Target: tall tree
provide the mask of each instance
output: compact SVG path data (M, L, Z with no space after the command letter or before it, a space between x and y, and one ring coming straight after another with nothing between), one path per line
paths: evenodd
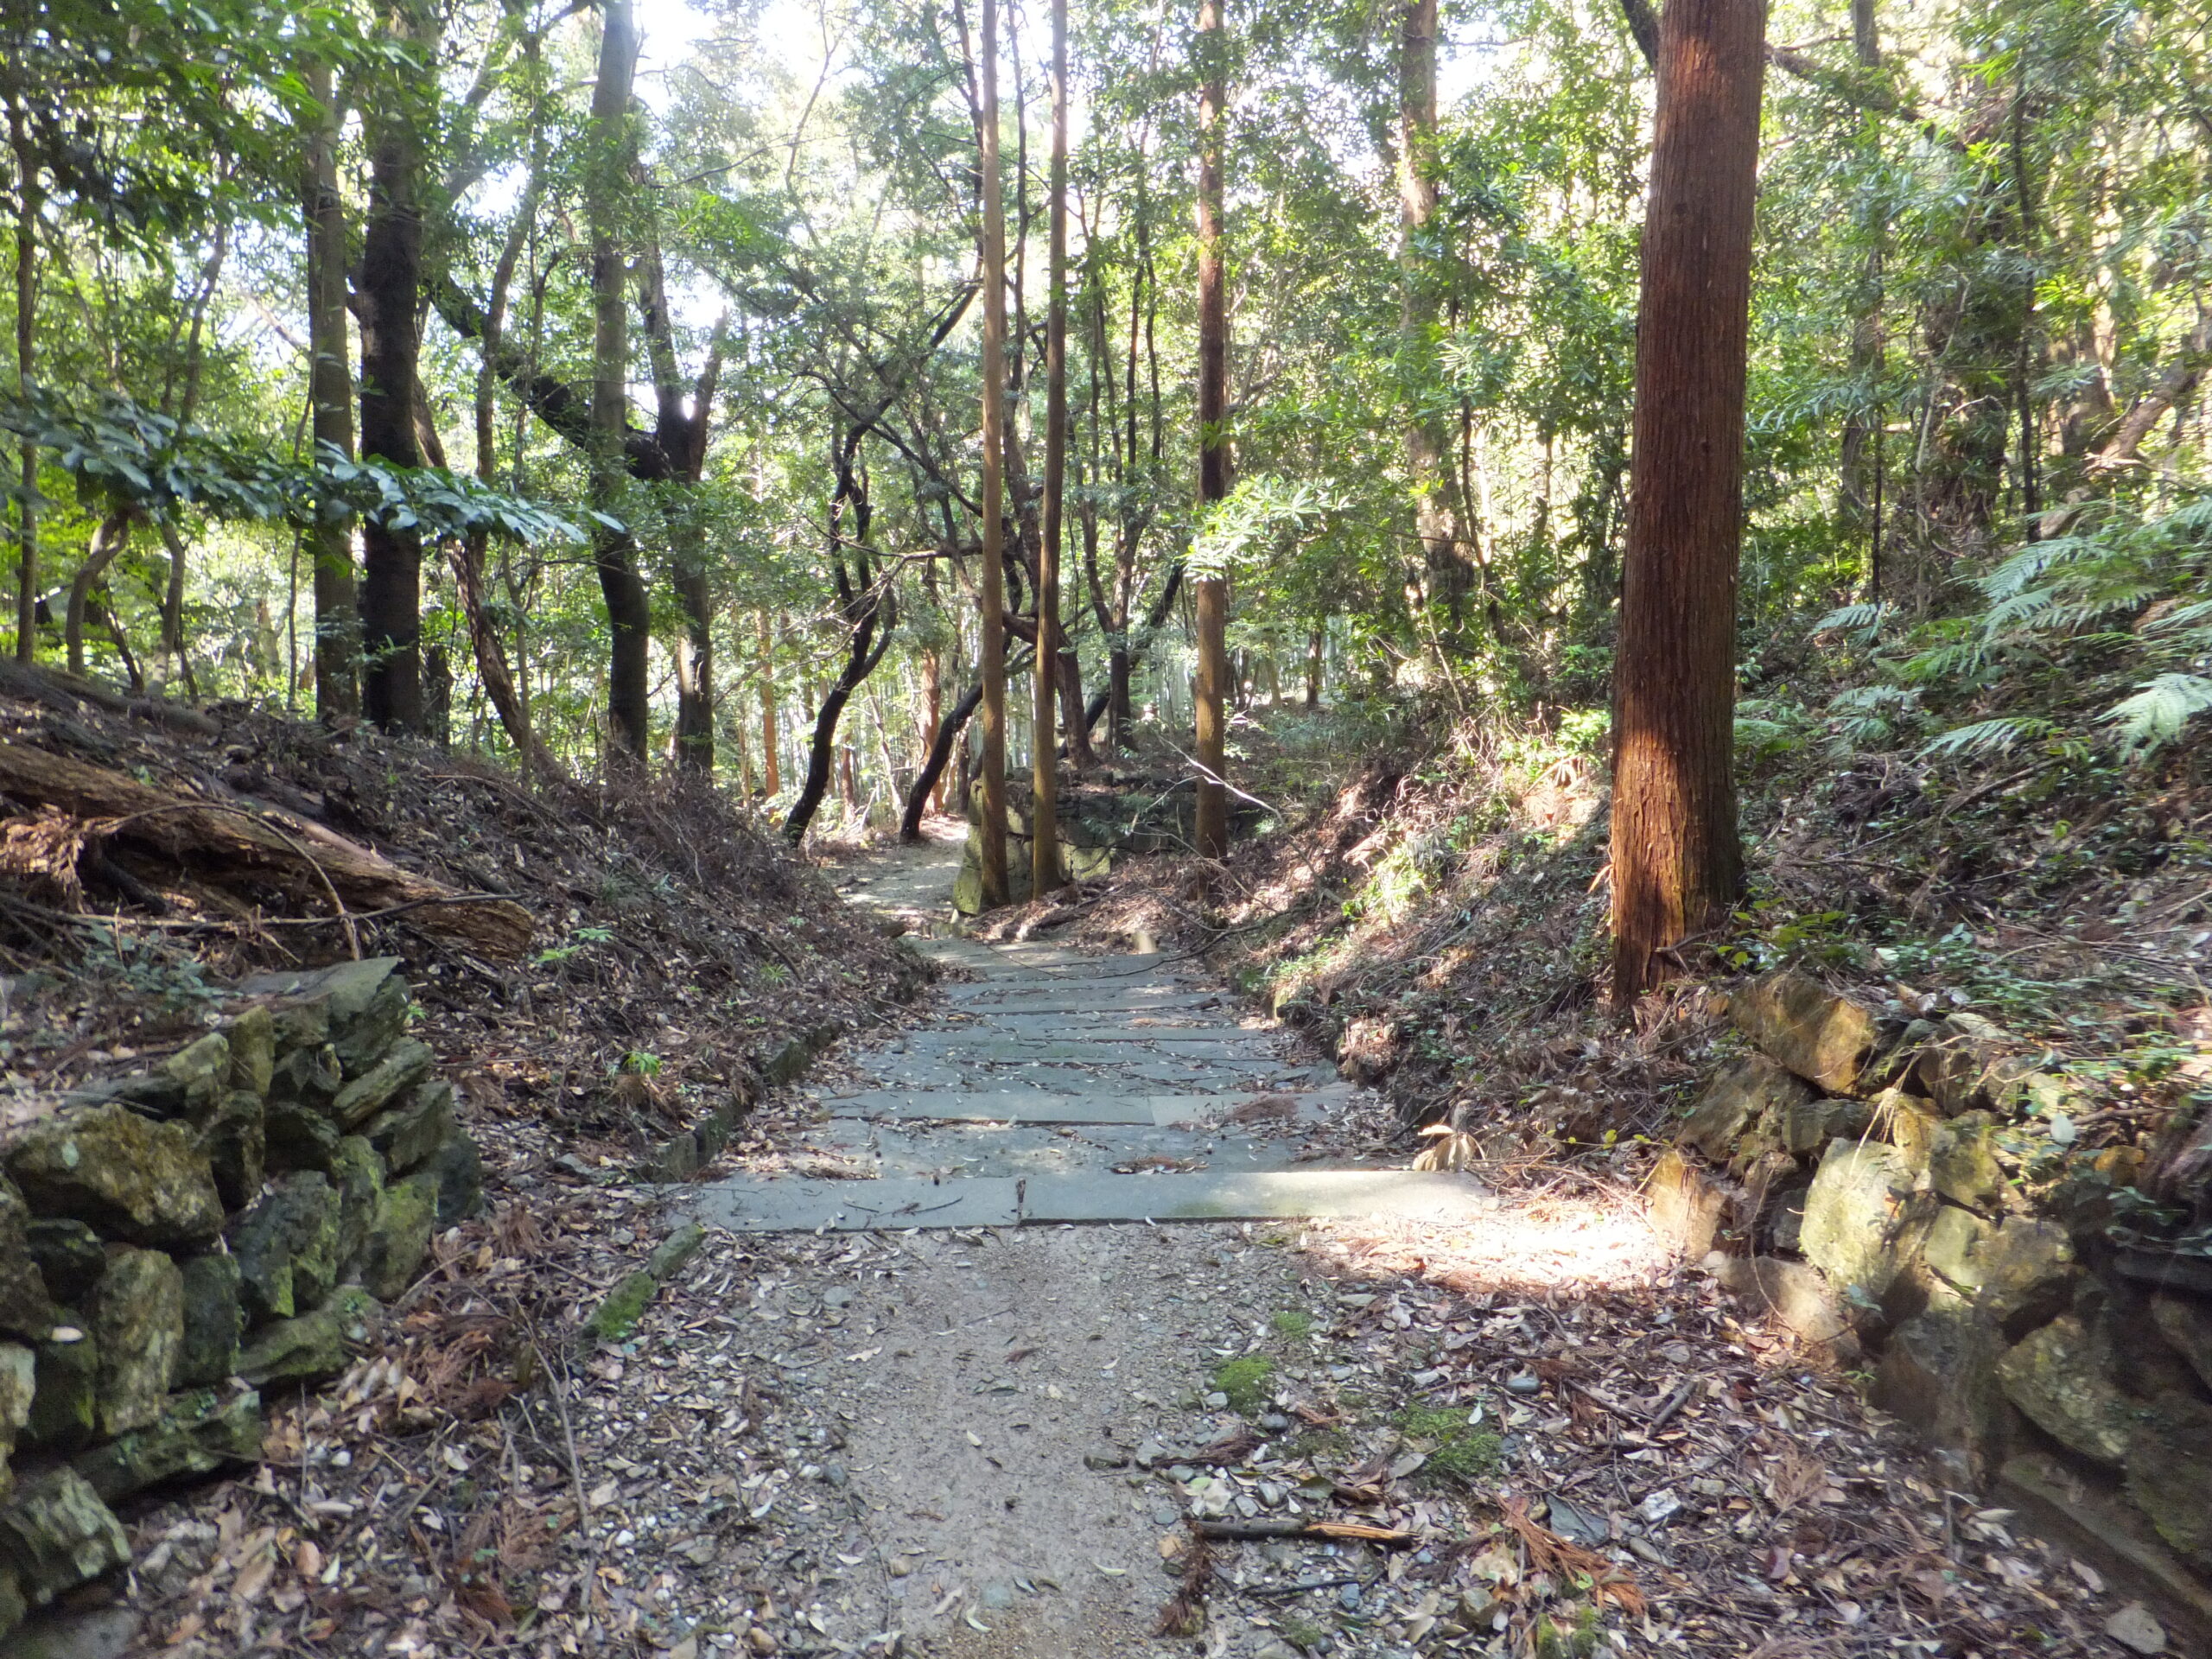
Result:
M1437 143L1438 103L1436 76L1437 0L1406 0L1401 21L1398 174L1400 203L1401 372L1408 404L1405 437L1407 466L1430 603L1442 605L1452 633L1458 634L1470 584L1466 563L1459 554L1452 469L1447 465L1449 432L1434 388L1438 367L1435 334L1439 313L1438 259L1429 244L1439 202Z
M360 334L359 440L363 455L410 470L423 464L415 416L421 341L419 301L423 254L423 182L435 81L436 13L424 0L399 0L386 12L385 26L397 53L387 80L362 106L372 174L356 291ZM385 514L363 526L364 565L359 601L363 647L363 707L369 718L390 731L420 732L423 720L420 652L420 532Z
M1032 898L1060 883L1057 831L1057 750L1054 712L1060 650L1059 594L1067 433L1066 370L1067 179L1066 0L1052 0L1052 143L1048 188L1048 303L1046 357L1047 397L1043 514L1036 580L1037 650L1033 704Z
M350 459L353 452L353 388L346 302L346 226L336 161L344 112L331 67L320 60L308 63L306 78L316 107L306 136L302 207L306 233L306 277L311 436L318 453L327 449ZM351 516L335 502L319 504L314 525L305 538L312 568L315 704L319 718L328 721L359 714L359 631Z
M1228 352L1225 276L1222 257L1223 163L1226 121L1226 53L1222 0L1199 0L1194 48L1200 80L1198 114L1196 216L1198 299L1198 499L1201 516L1230 493L1227 415ZM1194 750L1198 766L1196 840L1201 856L1224 857L1228 848L1225 766L1225 699L1230 677L1225 639L1228 601L1226 570L1200 571L1195 583L1198 658L1194 700Z
M43 200L37 154L29 139L22 102L27 92L20 87L10 102L9 115L16 183L15 267L16 378L18 395L29 395L35 370L37 226ZM16 654L19 662L32 663L36 653L36 615L39 585L37 496L38 448L35 442L27 435L20 442L18 460L21 491L17 504L16 540L18 556Z
M1005 342L1005 236L998 126L996 0L981 0L977 115L982 252L981 563L980 607L982 756L980 886L983 906L989 908L1008 903L1006 780L1006 639L1004 586Z
M639 44L632 0L606 0L591 118L586 197L594 316L593 384L590 410L592 504L602 515L618 516L625 474L629 406L626 274L620 236L623 205L634 158L632 98ZM635 541L629 530L601 521L593 530L594 558L607 613L610 635L608 702L610 759L641 763L646 757L650 738L649 650L651 604L638 567Z
M1624 1006L1667 976L1672 947L1723 922L1740 886L1742 867L1732 762L1735 631L1751 264L1763 74L1764 0L1669 0L1660 21L1656 113L1641 268L1631 487L1615 691L1615 753L1611 833L1615 1001Z

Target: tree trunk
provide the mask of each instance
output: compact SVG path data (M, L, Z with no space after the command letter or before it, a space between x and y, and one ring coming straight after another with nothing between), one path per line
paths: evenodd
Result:
M932 744L906 799L900 827L900 840L911 845L921 842L921 823L929 804L931 792L938 786L957 741L983 697L981 680L968 689L937 728Z
M1873 510L1878 487L1872 474L1878 449L1875 435L1884 416L1878 401L1872 410L1853 409L1845 422L1840 445L1840 514L1844 535L1850 542L1866 540L1870 597L1878 597L1881 528ZM1882 315L1885 254L1883 226L1876 224L1863 227L1871 240L1863 259L1853 326L1849 361L1853 382L1863 385L1880 378L1883 353ZM1851 13L1855 54L1859 64L1872 70L1882 64L1874 0L1852 0ZM1878 136L1878 123L1870 116L1867 126Z
M1688 936L1721 925L1740 887L1741 865L1732 766L1735 607L1740 531L1748 307L1763 70L1764 0L1669 0L1662 17L1657 111L1642 267L1631 496L1616 690L1612 861L1615 1001L1624 1008L1670 971L1665 955Z
M632 0L606 0L590 124L590 154L586 188L594 309L591 500L597 512L616 516L626 468L625 449L628 410L627 314L624 262L618 236L633 153L631 102L638 42ZM608 707L611 760L643 764L651 741L648 660L651 620L649 599L637 565L635 543L629 531L594 524L594 558L608 615L610 635Z
M1435 257L1424 245L1438 207L1436 48L1438 0L1405 0L1401 29L1398 176L1400 200L1401 371L1408 410L1405 440L1408 484L1413 494L1416 534L1422 549L1429 601L1444 608L1448 638L1458 640L1472 575L1459 553L1446 423L1440 412L1432 412L1431 384L1439 375L1434 334L1440 308Z
M805 780L781 831L793 847L803 842L812 818L830 785L836 751L836 734L842 713L853 693L880 661L893 637L888 604L873 596L873 589L863 589L848 613L854 619L847 662L823 700L814 726Z
M318 461L329 450L349 461L353 456L353 387L347 313L347 251L344 203L338 180L337 152L344 114L328 65L312 62L306 70L309 88L321 109L308 136L302 207L306 232L306 276L312 436ZM328 721L360 714L360 636L351 515L334 502L324 502L304 540L312 562L315 705L318 719Z
M986 909L1008 903L1006 779L1006 685L1003 574L1003 472L1005 458L1005 243L998 136L996 0L981 0L978 124L984 312L982 334L982 574L980 602L983 804L981 841L981 899Z
M1046 410L1043 513L1036 570L1037 664L1033 689L1031 899L1060 885L1057 809L1058 766L1055 710L1064 672L1059 613L1059 570L1062 543L1068 417L1066 401L1067 121L1066 0L1051 0L1052 140L1048 182L1048 305L1046 359Z
M774 678L773 636L769 613L764 610L758 613L764 795L772 800L780 791L778 718Z
M1227 381L1228 352L1224 274L1222 259L1223 162L1226 102L1222 0L1199 0L1194 50L1200 75L1196 212L1198 330L1198 503L1200 514L1228 495ZM1200 573L1196 583L1198 664L1194 702L1194 749L1199 773L1197 787L1196 846L1202 857L1224 858L1228 851L1226 793L1224 790L1227 586L1226 572Z
M363 112L371 161L371 181L358 284L361 345L359 437L363 456L410 470L423 464L415 418L415 389L419 369L423 229L420 195L424 152L417 72L400 70L380 98L370 99ZM387 731L421 731L423 715L420 653L420 537L417 530L373 520L363 525L364 564L359 601L363 651L363 707L368 717ZM386 27L395 45L410 53L435 55L435 18L423 0L405 0L387 12Z
M1309 632L1306 658L1304 706L1308 709L1317 709L1319 705L1323 676L1325 634L1318 628Z
M135 516L130 508L112 510L94 531L86 557L71 582L65 620L65 638L68 672L81 678L86 673L84 629L92 594L109 567L128 545Z
M16 391L27 397L35 382L36 332L36 227L44 197L38 181L36 157L28 135L22 99L28 93L21 91L10 103L10 132L17 181L15 286ZM27 437L19 443L20 497L17 503L16 537L18 555L16 657L27 664L35 659L37 612L40 582L36 508L37 446Z

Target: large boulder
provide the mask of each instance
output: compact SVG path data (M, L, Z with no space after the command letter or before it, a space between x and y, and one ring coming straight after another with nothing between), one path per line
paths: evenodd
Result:
M1652 1227L1681 1260L1701 1261L1710 1250L1726 1212L1727 1197L1675 1148L1670 1147L1659 1157L1644 1188Z
M173 1395L156 1422L78 1455L72 1465L103 1501L109 1502L169 1480L212 1472L228 1465L252 1464L261 1457L264 1427L258 1394L249 1389L225 1400L211 1389Z
M2069 1313L2034 1332L2005 1352L1999 1366L2005 1395L2029 1419L2068 1448L2103 1465L2119 1469L2126 1459L2137 1415L2113 1380L2113 1356L2097 1327Z
M359 1132L380 1154L391 1174L407 1174L427 1160L457 1132L454 1086L443 1078L433 1077L417 1086L402 1100L367 1121Z
M432 1051L419 1040L404 1037L367 1069L343 1085L331 1103L331 1116L346 1131L353 1131L376 1116L399 1096L422 1081L429 1072L436 1059Z
M228 1033L230 1049L229 1084L232 1089L265 1096L270 1088L273 1074L276 1035L274 1017L267 1005L256 1005L246 1009L232 1022Z
M1807 1197L1800 1245L1804 1255L1824 1271L1845 1298L1863 1303L1879 1300L1917 1245L1926 1219L1913 1198L1914 1178L1904 1158L1892 1147L1839 1141L1833 1141L1822 1158Z
M1725 1166L1737 1161L1746 1137L1756 1125L1814 1101L1815 1091L1794 1074L1764 1054L1754 1054L1731 1063L1718 1072L1693 1106L1677 1137L1702 1154L1713 1164Z
M1974 1112L1956 1117L1937 1128L1929 1142L1928 1168L1934 1189L1952 1202L1987 1213L1994 1209L2005 1188L2005 1177L1997 1158L1997 1131L1987 1113Z
M392 1300L406 1288L428 1253L436 1221L439 1191L435 1176L418 1174L385 1186L372 1224L350 1271L380 1300Z
M224 1211L207 1156L198 1147L194 1132L187 1123L152 1122L119 1105L67 1111L35 1127L6 1154L9 1172L33 1211L42 1215L74 1217L132 1243L157 1248L204 1243L221 1230Z
M320 1106L306 1101L273 1098L268 1103L264 1120L268 1170L271 1174L308 1171L333 1175L341 1133L327 1115L327 1102Z
M219 1383L234 1373L245 1324L240 1261L228 1253L209 1253L188 1259L181 1263L184 1319L182 1340L175 1386L194 1389Z
M91 1332L99 1346L98 1417L100 1434L111 1437L156 1421L175 1377L185 1339L183 1274L171 1258L157 1250L118 1248L88 1308Z
M345 1081L342 1065L334 1047L326 1043L312 1046L302 1046L286 1052L276 1061L268 1096L272 1115L280 1104L295 1105L325 1115Z
M232 1228L230 1243L239 1269L245 1304L251 1322L290 1318L321 1303L336 1282L340 1266L340 1198L327 1179L320 1173L304 1173L285 1177L273 1185Z
M1804 1263L1771 1257L1732 1257L1716 1255L1707 1257L1704 1267L1726 1288L1738 1295L1756 1310L1770 1314L1806 1341L1832 1344L1846 1336L1849 1327L1834 1293L1820 1274Z
M357 1258L374 1220L385 1184L385 1169L375 1149L362 1136L346 1136L339 1141L334 1148L328 1173L340 1200L338 1260L344 1265Z
M2190 1395L2170 1392L2138 1408L2126 1446L2126 1494L2148 1516L2164 1541L2199 1570L2212 1570L2212 1406Z
M194 1116L212 1107L228 1086L232 1064L229 1040L220 1033L210 1033L165 1059L157 1073L173 1085L181 1113Z
M274 1010L276 1046L279 1050L333 1045L348 1077L365 1070L404 1030L409 1005L405 982L397 976L398 958L387 957L344 963L321 969L259 974L244 982L241 989L251 995L279 999L282 1004Z
M35 1339L43 1337L53 1323L54 1311L51 1299L29 1239L33 1219L21 1194L7 1181L0 1179L0 1332Z
M1912 1077L1945 1116L1992 1110L2002 1105L2030 1068L2016 1056L2013 1040L1991 1022L1970 1014L1958 1012L1942 1023L1935 1039L1922 1048L1913 1062Z
M1980 1249L1993 1230L1987 1223L1968 1211L1947 1204L1939 1209L1925 1233L1921 1250L1922 1262L1954 1288L1969 1295L1980 1289L1982 1283Z
M2055 1316L2067 1306L2078 1276L2072 1244L2064 1229L2051 1221L2007 1216L1993 1231L1984 1236L1976 1246L1974 1260L1979 1276L1977 1304L1985 1315L2012 1337L2018 1337Z
M43 1607L66 1592L128 1564L130 1548L121 1525L88 1484L72 1468L63 1465L25 1481L0 1511L0 1561L30 1607Z
M352 1344L365 1340L377 1309L374 1297L358 1286L342 1287L323 1307L295 1319L275 1322L257 1333L240 1355L237 1374L258 1389L282 1382L312 1382L340 1373L350 1361Z
M2002 1453L2006 1412L1997 1368L2003 1344L1996 1328L1986 1318L1952 1299L1936 1301L1892 1332L1877 1365L1869 1395L1871 1403L1897 1419L1926 1442L1956 1454L1971 1478L1979 1478Z
M1766 976L1731 996L1729 1014L1736 1025L1758 1047L1795 1073L1834 1095L1855 1092L1876 1048L1878 1032L1873 1014L1860 1004L1834 994L1803 973L1785 969Z

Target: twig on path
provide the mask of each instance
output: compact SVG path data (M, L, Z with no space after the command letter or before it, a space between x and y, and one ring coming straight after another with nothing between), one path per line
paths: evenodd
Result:
M1250 1541L1307 1537L1342 1541L1364 1541L1395 1547L1410 1544L1415 1536L1409 1529L1382 1527L1360 1522L1286 1519L1209 1521L1195 1523L1201 1537L1226 1541Z

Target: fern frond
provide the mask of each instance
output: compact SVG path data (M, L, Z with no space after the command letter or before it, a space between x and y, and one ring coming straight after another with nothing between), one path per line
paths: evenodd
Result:
M2050 734L2056 728L2050 720L2029 716L2004 716L1972 723L1939 734L1922 747L1922 756L1933 759L1987 758L2008 753L2023 742L2035 741Z
M1864 639L1870 639L1878 631L1892 608L1885 602L1863 602L1847 605L1831 611L1815 623L1809 632L1815 636L1832 632L1856 632Z
M2142 684L2135 694L2115 705L2101 718L2113 727L2121 749L2132 759L2140 759L2177 739L2193 715L2212 709L2212 678L2175 671L2160 675Z

